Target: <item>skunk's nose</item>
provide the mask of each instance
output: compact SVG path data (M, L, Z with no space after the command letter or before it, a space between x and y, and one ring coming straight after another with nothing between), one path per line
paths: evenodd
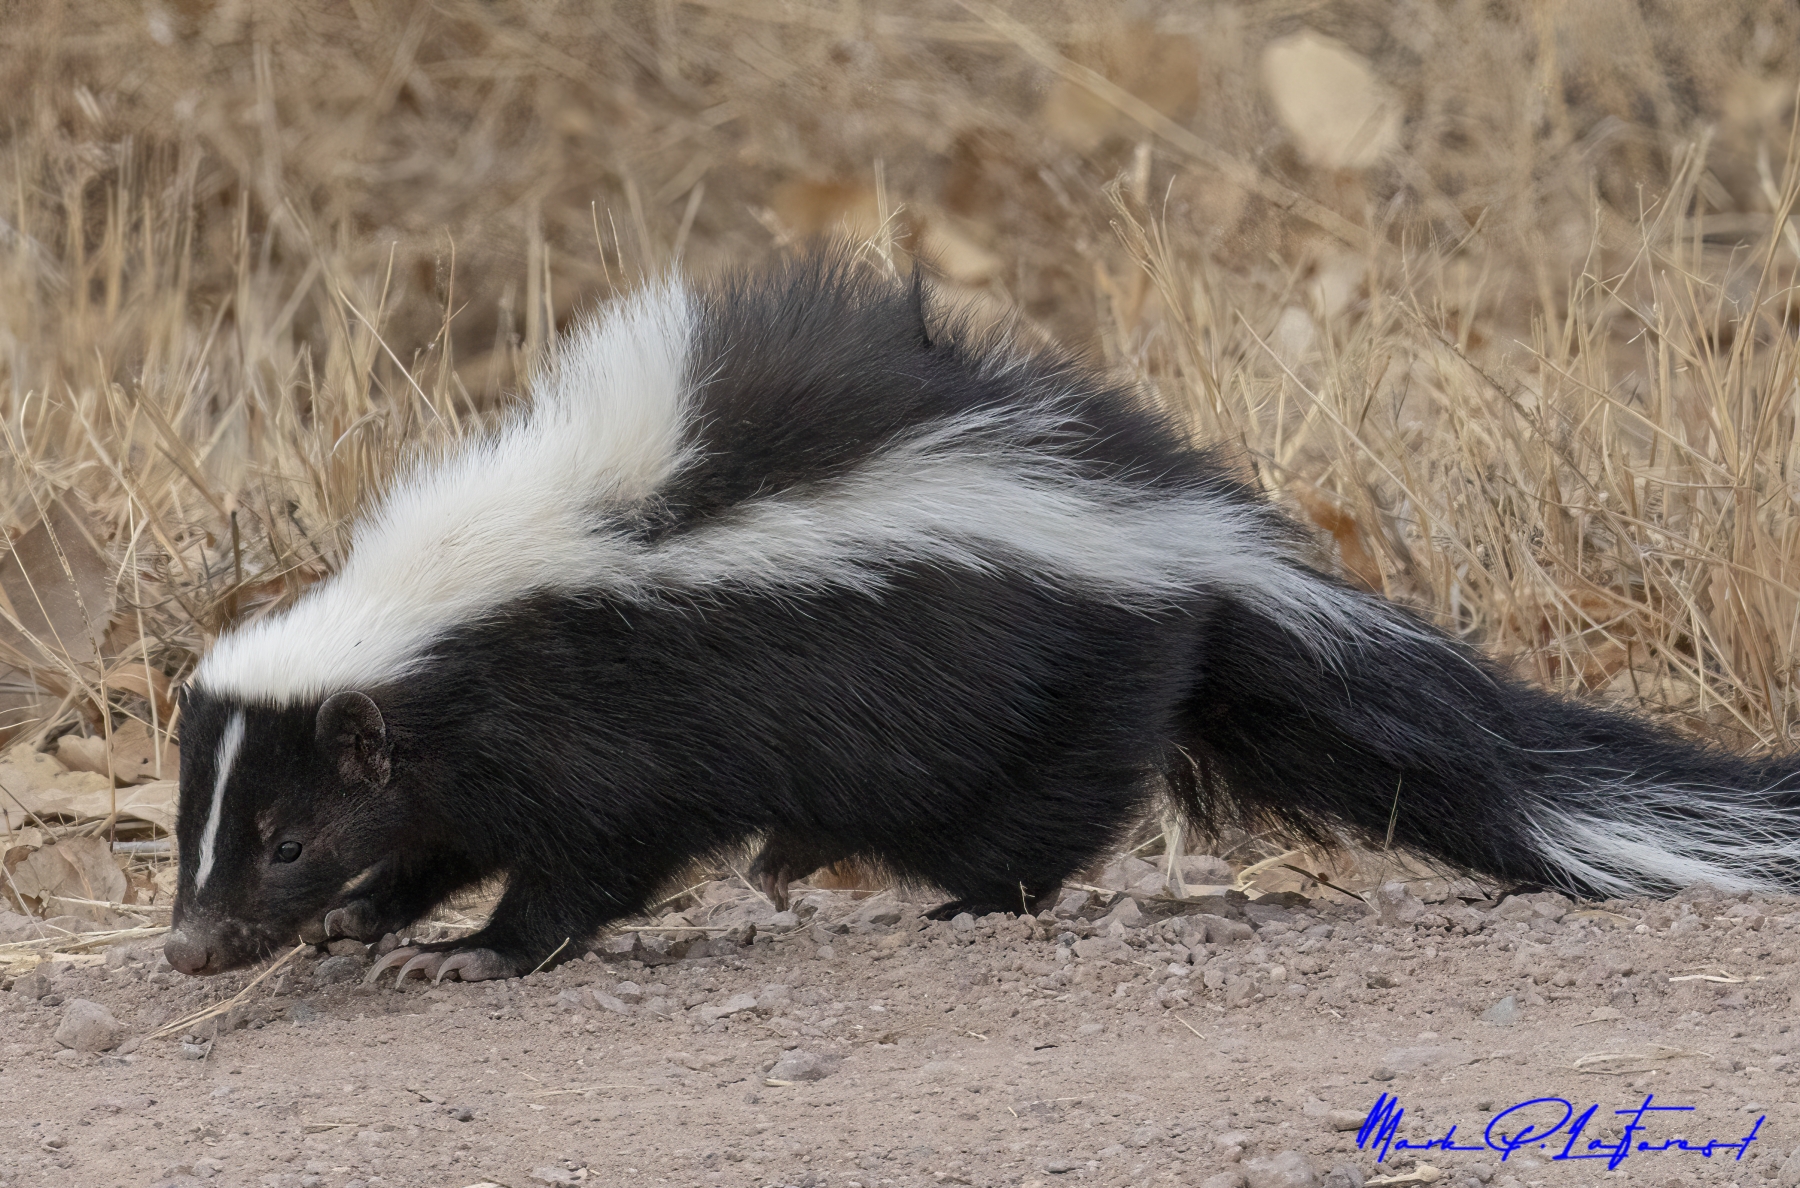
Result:
M164 954L171 966L185 974L197 975L207 967L210 957L208 947L201 941L191 938L185 930L178 929L170 932L165 941Z

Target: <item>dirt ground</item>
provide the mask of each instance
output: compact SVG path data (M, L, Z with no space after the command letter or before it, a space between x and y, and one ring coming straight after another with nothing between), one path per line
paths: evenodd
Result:
M179 1037L145 1038L156 1026L240 991L255 972L190 980L163 966L153 942L41 966L0 992L0 1185L179 1185L350 1188L581 1183L899 1188L917 1185L1207 1185L1211 1188L1355 1188L1365 1177L1511 1188L1608 1183L1794 1185L1800 1164L1781 1170L1800 1135L1800 1081L1790 1009L1800 903L1697 891L1671 901L1576 905L1549 893L1472 904L1424 886L1418 899L1390 883L1376 904L1214 894L1192 904L1070 890L1053 914L933 923L895 893L812 892L784 917L733 882L717 882L678 919L710 930L622 932L583 959L511 983L363 985L369 955L305 953L256 987L234 1010ZM1604 1161L1558 1161L1568 1130L1509 1152L1359 1151L1357 1126L1384 1092L1406 1108L1397 1137L1479 1145L1486 1124L1514 1103L1547 1096L1598 1109L1579 1142L1621 1136L1613 1112L1652 1100L1693 1112L1645 1116L1636 1142L1750 1143L1712 1154L1635 1149L1609 1174ZM120 1025L84 1053L54 1035L95 1002ZM1556 1121L1560 1107L1536 1106L1539 1128Z

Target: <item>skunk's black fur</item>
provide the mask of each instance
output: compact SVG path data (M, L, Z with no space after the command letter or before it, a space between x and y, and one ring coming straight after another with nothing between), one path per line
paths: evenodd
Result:
M1395 607L1345 588L1295 560L1297 530L1139 396L1062 357L980 337L928 306L924 293L823 256L740 277L707 296L662 288L570 343L532 413L452 460L424 465L359 532L350 567L281 618L223 640L191 684L182 721L181 885L169 959L192 973L233 967L319 926L369 939L406 925L458 887L503 873L507 892L480 933L417 954L425 972L504 977L574 951L608 922L641 911L690 858L760 840L757 868L773 891L836 859L861 858L948 894L942 913L1032 908L1171 794L1194 819L1277 818L1302 833L1371 833L1489 874L1587 893L1669 890L1693 880L1787 888L1798 883L1794 762L1751 763L1677 740L1630 716L1552 697L1510 679L1465 647ZM492 484L492 511L447 512L467 484ZM504 514L542 527L484 536ZM539 530L559 552L536 558Z

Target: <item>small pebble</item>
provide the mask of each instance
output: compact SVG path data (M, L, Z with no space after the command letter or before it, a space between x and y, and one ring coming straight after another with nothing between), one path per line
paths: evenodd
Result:
M99 1004L83 999L75 999L69 1004L54 1034L55 1041L67 1048L82 1052L100 1052L116 1047L124 1037L125 1029L111 1013Z
M1247 1188L1319 1188L1320 1176L1306 1156L1297 1150L1288 1150L1269 1157L1247 1161L1242 1165Z
M313 979L316 985L327 985L360 981L364 971L364 962L356 957L347 955L335 955L322 960L313 972Z
M769 1080L784 1081L817 1081L834 1072L841 1060L834 1056L823 1056L798 1049L789 1049L765 1074Z

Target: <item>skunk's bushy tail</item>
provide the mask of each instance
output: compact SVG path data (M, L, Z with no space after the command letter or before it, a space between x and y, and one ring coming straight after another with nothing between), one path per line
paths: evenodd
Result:
M1171 781L1189 813L1207 825L1233 817L1274 818L1300 835L1320 836L1322 821L1380 840L1392 825L1394 843L1499 877L1590 895L1665 893L1699 882L1729 889L1800 889L1800 763L1750 761L1682 740L1631 716L1550 695L1507 677L1470 649L1421 623L1396 631L1397 613L1376 599L1345 593L1366 605L1370 630L1340 627L1340 637L1321 649L1315 624L1303 635L1241 600L1222 599L1206 632L1206 653L1198 691L1185 708L1183 732L1193 765Z

